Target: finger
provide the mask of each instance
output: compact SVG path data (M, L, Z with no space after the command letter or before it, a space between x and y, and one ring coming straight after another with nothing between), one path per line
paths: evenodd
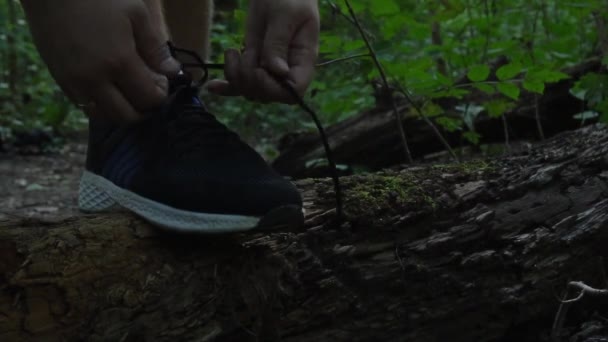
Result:
M167 77L151 70L138 54L134 51L126 62L121 70L115 73L113 78L115 83L124 96L130 103L135 108L139 110L148 110L160 106L165 100L168 94L169 84Z
M216 79L217 80L212 80L208 82L206 86L208 91L213 94L223 96L239 96L242 94L236 88L231 85L228 81Z
M259 89L263 90L256 93L253 100L260 102L280 102L288 104L293 104L297 102L297 99L286 89L285 85L281 84L278 77L270 74L266 69L259 68L254 71L256 83L258 84Z
M258 52L255 50L246 48L240 59L240 63L237 68L238 72L238 76L236 76L238 82L233 85L237 87L243 96L250 100L254 100L260 97L260 93L264 91L257 82L255 70L259 68Z
M110 83L108 83L99 87L92 95L92 99L94 106L86 109L87 114L93 117L106 119L121 124L134 122L142 119L142 115L131 105L117 87Z
M132 12L130 17L137 50L148 66L153 70L168 76L174 76L178 74L181 68L181 64L171 56L171 52L167 43L168 39L166 35L161 29L159 25L153 25L151 14L145 6L137 6Z
M319 25L315 20L311 20L300 28L295 34L292 42L292 46L289 52L290 69L288 78L293 82L295 88L302 97L313 78L315 66L318 54Z
M293 21L292 16L278 15L271 18L266 29L265 35L262 48L261 65L272 73L278 76L285 77L289 72L288 56L291 42L297 28L298 23Z
M240 53L234 49L228 49L225 53L225 58L224 73L227 81L234 85L238 85L240 82L241 57Z
M241 93L237 85L241 84L240 80L240 71L241 57L239 51L232 49L225 50L225 58L224 73L227 80L213 80L207 83L207 89L213 93L224 96L234 96L242 94Z

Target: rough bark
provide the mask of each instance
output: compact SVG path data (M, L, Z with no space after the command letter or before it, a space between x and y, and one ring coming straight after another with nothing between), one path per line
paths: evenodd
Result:
M387 167L405 162L399 136L392 109L380 105L376 107L327 128L330 143L338 163L352 166L369 168L373 170ZM599 71L601 67L600 59L592 59L563 71L572 77L547 86L545 94L539 97L539 112L543 129L548 137L563 131L580 127L580 121L573 119L573 115L582 111L584 104L569 94L572 85L581 76L591 71ZM298 178L302 178L327 174L325 168L316 168L308 166L310 161L325 158L323 149L317 134L286 137L279 157L275 160L274 165L281 173ZM511 140L537 140L538 136L534 95L525 92L514 110L506 114ZM444 147L428 125L417 116L410 114L403 114L404 126L412 154L416 158L444 150ZM503 121L481 114L475 122L476 131L482 135L482 143L500 143L505 141ZM458 146L464 143L460 132L442 132L452 146ZM439 104L448 112L463 100L445 99ZM411 112L408 105L404 103L400 107L403 113ZM473 103L483 98L484 94L474 94ZM497 61L498 67L504 61ZM469 82L464 78L460 83Z
M547 341L558 303L557 298L569 280L581 280L594 287L605 287L600 257L608 257L608 128L595 126L557 136L523 154L490 161L479 161L458 165L430 165L344 178L347 222L337 227L333 222L331 182L327 179L298 181L305 197L306 228L298 232L226 236L176 236L160 232L130 214L76 216L61 222L22 221L0 216L0 341L255 341ZM600 298L576 303L566 317L564 333L575 341L599 341L608 334L605 322L591 314L607 315L605 301Z

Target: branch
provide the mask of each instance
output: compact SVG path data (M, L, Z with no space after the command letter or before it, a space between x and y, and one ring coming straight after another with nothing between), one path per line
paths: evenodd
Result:
M414 107L418 114L422 117L426 124L430 126L434 133L448 151L454 160L454 161L459 162L458 158L448 142L436 126L424 113L419 105L414 102L410 94L403 88L399 82L396 82L396 87L399 92L404 95L409 103Z
M608 296L608 289L596 289L581 282L570 282L568 286L563 300L560 301L560 305L554 321L551 334L553 342L560 342L560 336L564 321L569 308L574 303L578 302L583 298L585 294L592 296ZM581 291L575 298L570 299L566 299L569 293L573 288Z
M351 17L369 51L370 55L380 74L385 89L390 89L389 83L387 77L374 49L370 42L351 5L350 4L349 0L345 0L345 3L348 8ZM405 153L408 164L413 162L407 139L403 125L403 121L396 105L394 98L391 96L389 97L394 114L397 120L399 132L400 134Z
M316 64L316 67L322 67L327 66L331 64L347 61L353 59L361 58L366 57L371 57L371 54L367 53L361 53L363 54L358 54L344 57Z

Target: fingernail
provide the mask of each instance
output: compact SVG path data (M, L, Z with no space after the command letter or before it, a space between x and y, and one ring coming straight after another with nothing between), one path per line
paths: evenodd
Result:
M283 75L285 75L289 73L289 66L285 59L279 57L275 57L273 60L276 71L274 72L278 72L282 74Z

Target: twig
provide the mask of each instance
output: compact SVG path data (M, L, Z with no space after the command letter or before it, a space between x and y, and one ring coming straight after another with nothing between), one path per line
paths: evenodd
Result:
M572 303L565 303L564 300L569 296L570 287L567 287L563 297L565 299L560 301L560 305L556 314L552 327L551 336L551 340L554 342L560 342L560 336L566 314L570 307Z
M508 130L508 124L505 113L504 115L503 113L501 116L503 124L505 141L505 146L509 155L510 155L512 150L511 150L509 133Z
M423 119L428 126L430 126L434 133L444 146L449 152L453 159L458 163L459 159L451 147L449 143L441 133L434 123L426 116L419 105L415 103L410 94L403 88L399 82L396 82L396 88L398 92L405 96L407 100L414 108L417 112Z
M544 141L545 140L545 136L541 121L540 115L539 104L538 95L534 93L534 98L535 104L534 102L535 110L535 118L540 139Z
M565 293L564 298L560 301L560 305L554 321L551 334L553 342L560 342L560 335L567 312L571 305L581 300L585 294L592 296L608 296L608 289L597 289L583 283L574 281L569 283ZM571 289L577 289L581 291L575 298L567 299Z
M536 35L538 19L541 12L539 11L535 11L534 18L532 22L532 34L530 39L527 45L527 49L531 58L532 62L536 64L534 52L534 38ZM534 96L535 122L536 120L537 129L539 134L539 138L543 141L545 140L545 136L540 116L538 94L535 93Z
M497 81L488 81L472 82L462 83L456 84L451 86L451 88L461 88L470 87L474 85L483 84L494 85L504 83L520 83L524 82L524 79L509 79L511 80ZM450 89L450 87L442 87L444 88L439 88L439 91Z
M357 28L369 51L372 59L381 76L385 89L390 89L389 82L382 66L378 59L377 55L355 13L349 1L350 0L345 0L345 3L348 9L353 22ZM406 159L408 163L412 163L413 161L406 135L403 125L403 121L396 105L394 99L391 95L389 98L391 102L395 116L397 120L399 132L401 137Z
M355 25L355 23L352 17L348 15L347 15L343 12L341 10L336 4L330 1L327 1L330 6L334 12L335 13L340 15L343 17L352 24Z
M368 53L361 53L363 54L358 54L339 58L316 64L316 67L322 67L327 66L331 64L337 63L354 59L372 56Z
M587 294L593 296L608 296L608 289L597 289L587 285L585 283L581 282L570 282L568 286L579 289L581 293L578 298L578 300L584 296L582 295ZM572 300L570 301L574 301L576 300Z
M334 12L338 14L344 18L351 24L356 26L355 20L350 16L343 12L342 11L336 4L329 0L325 1L327 2ZM367 35L372 35L370 32L364 29Z
M385 89L390 89L390 87L387 76L381 64L373 47L370 42L349 1L350 0L345 0L345 3L349 11L352 21L357 28L369 51L369 55L373 61L380 74ZM424 115L421 107L414 101L409 93L396 81L396 86L398 91L405 96L406 99L410 104L430 127L448 151L454 160L457 162L459 161L457 156L447 141L430 119ZM399 131L408 162L411 163L412 159L404 128L403 122L394 99L391 95L389 98L395 116L397 120Z

